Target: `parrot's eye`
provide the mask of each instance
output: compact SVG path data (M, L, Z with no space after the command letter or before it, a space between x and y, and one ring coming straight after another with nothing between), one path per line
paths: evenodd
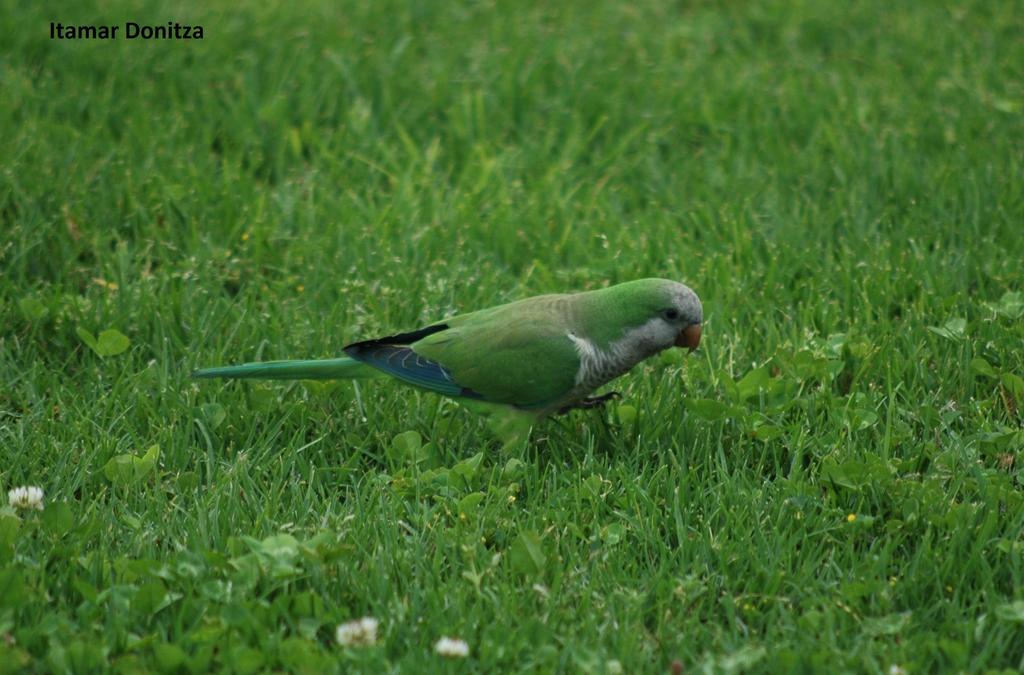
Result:
M670 321L674 321L679 318L679 314L677 310L673 309L668 309L663 312L664 318Z

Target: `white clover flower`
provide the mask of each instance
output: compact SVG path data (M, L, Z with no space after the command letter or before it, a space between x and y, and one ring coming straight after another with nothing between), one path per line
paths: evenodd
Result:
M43 502L44 494L41 488L33 486L23 486L12 489L8 493L10 506L17 509L28 509L33 508L39 510L43 510Z
M341 624L336 628L336 641L343 646L371 646L376 644L378 638L377 633L379 621L371 617L363 617L363 618Z
M906 670L897 664L892 664L888 670L888 675L906 675Z
M442 637L437 642L434 647L435 652L442 656L450 658L464 658L468 656L469 652L469 645L463 640L458 638Z

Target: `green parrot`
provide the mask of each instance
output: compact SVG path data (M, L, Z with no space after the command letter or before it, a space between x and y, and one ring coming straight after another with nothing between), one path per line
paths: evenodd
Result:
M196 378L349 379L388 375L410 385L458 400L477 412L506 410L531 423L554 413L597 406L618 395L614 392L597 398L588 396L598 388L628 371L639 362L674 345L694 350L700 341L703 310L699 298L686 284L655 278L631 281L595 291L537 296L445 319L418 330L354 343L344 347L345 357L332 359L272 361L198 370L192 374Z

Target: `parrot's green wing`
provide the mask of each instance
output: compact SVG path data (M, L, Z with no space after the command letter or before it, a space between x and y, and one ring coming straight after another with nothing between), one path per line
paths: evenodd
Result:
M524 301L454 318L448 322L447 328L424 337L411 346L415 352L441 365L458 385L477 393L482 400L512 405L524 409L538 409L554 405L574 388L580 365L579 355L567 332L565 318L556 312L557 306L541 301L547 298L536 298L531 301Z
M558 296L544 296L460 316L418 331L356 343L345 348L346 354L412 385L448 396L508 405L527 410L541 409L556 404L573 389L580 363L578 354L567 332L565 319L551 299Z

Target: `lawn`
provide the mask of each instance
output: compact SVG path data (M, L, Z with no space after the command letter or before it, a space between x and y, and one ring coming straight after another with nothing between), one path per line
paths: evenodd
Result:
M0 672L714 672L1016 672L1024 668L1024 115L1024 15L1019 1L711 1L421 2L417 1L264 3L116 1L55 4L0 0L0 488L42 487L45 509L0 507ZM190 380L191 369L260 359L334 357L351 341L412 329L453 314L540 293L588 289L650 275L685 281L703 297L706 319L701 350L656 356L612 385L624 396L603 410L578 411L537 426L527 449L503 450L482 421L455 403L387 381L269 383ZM203 40L51 40L49 24L121 24L202 24ZM334 639L337 625L366 616L379 621L376 644L344 647ZM442 636L466 641L467 658L434 653Z

